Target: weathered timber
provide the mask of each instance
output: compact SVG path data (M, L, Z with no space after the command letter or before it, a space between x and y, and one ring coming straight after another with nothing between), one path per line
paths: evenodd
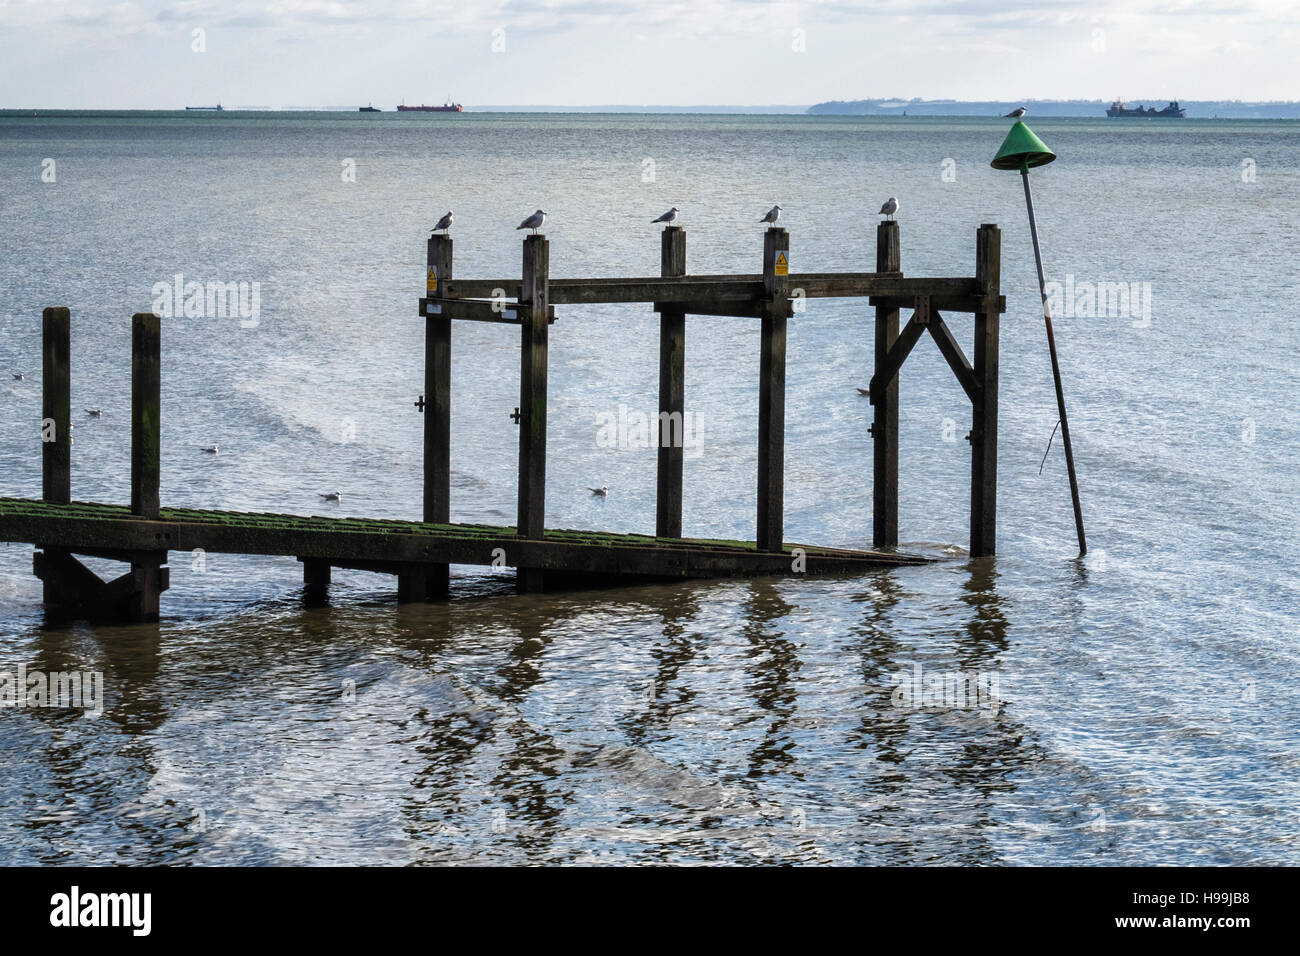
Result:
M70 312L66 307L44 308L42 316L42 477L43 499L48 502L65 504L71 499L71 450L72 442L70 404Z
M761 311L757 485L757 548L777 553L782 551L784 499L784 442L787 320L792 311L789 295L789 233L784 228L770 227L764 234L764 282L765 302Z
M522 302L531 306L521 327L521 357L517 527L520 537L538 539L543 537L545 522L545 490L548 358L548 323L541 318L548 314L549 241L542 235L532 235L523 242ZM541 590L544 582L539 570L524 567L518 574L519 590L528 592Z
M36 501L0 498L0 540L33 542L39 540L80 553L89 550L203 550L208 553L280 555L304 560L318 559L336 567L360 566L387 571L435 563L491 566L497 549L504 549L509 567L622 573L657 577L698 578L791 573L791 550L804 549L808 573L844 573L882 567L928 563L920 556L786 543L784 553L764 552L749 542L657 538L652 536L571 530L547 530L540 539L520 539L515 528L477 525L431 525L404 521L239 513L164 508L157 520L134 517L126 507L95 504L50 505Z
M682 533L684 439L685 327L685 310L678 305L655 305L660 315L659 386L659 408L656 501L656 536L679 539ZM686 245L684 228L669 225L661 233L661 272L669 278L686 274Z
M979 384L976 380L972 366L954 337L952 332L936 310L927 325L928 330L968 398L973 402L978 401Z
M976 313L974 324L973 375L978 387L978 395L972 398L970 554L974 557L994 555L996 548L998 377L1000 309L998 303L1000 280L1000 229L994 224L982 224L977 233L976 275L986 297L986 309Z
M601 582L758 574L843 573L922 562L919 556L898 554L898 375L909 353L927 329L972 404L971 554L992 554L995 541L997 353L998 321L1006 302L1000 290L997 227L980 227L975 278L910 278L901 273L897 222L879 226L875 273L791 273L788 232L778 227L765 231L763 269L758 275L687 275L684 231L674 226L662 232L660 277L550 279L548 242L540 234L524 238L521 279L457 280L453 275L452 240L439 235L428 240L426 295L418 301L425 324L425 392L415 404L425 415L422 522L163 509L159 499L160 323L155 315L133 317L131 506L71 503L68 310L50 309L43 316L44 362L42 502L0 498L0 540L35 542L34 568L44 581L47 606L80 615L139 621L157 619L159 593L168 586L167 553L174 550L289 555L301 560L306 599L325 599L333 567L394 574L401 602L447 595L450 563L513 567L520 591ZM655 535L547 530L545 510L548 326L555 318L554 304L646 302L660 315L659 435ZM875 310L875 370L871 380L874 494L871 552L784 543L784 426L788 323L796 300L820 297L864 297ZM760 331L756 534L753 542L682 539L686 314L759 319ZM520 403L513 417L519 427L518 519L514 527L450 524L450 417L451 323L459 319L520 326ZM968 360L940 312L963 311L975 314L974 361ZM125 560L131 570L110 582L100 581L74 554ZM899 312L915 310L900 332Z
M332 568L329 561L315 558L306 558L300 557L297 559L303 563L304 598L310 602L322 602L327 597L332 575Z
M424 478L422 512L424 522L447 523L450 519L451 340L451 318L428 314L426 309L425 332L425 386L426 406L423 411ZM453 240L446 234L431 236L428 242L426 291L432 295L438 293L440 284L451 281L453 276ZM439 564L428 569L427 596L446 596L449 586L449 567Z
M684 275L679 277L573 278L550 280L550 305L646 302L718 304L729 302L747 302L763 298L768 294L761 275ZM958 299L980 296L981 290L972 277L939 277L907 278L895 269L888 272L862 273L798 273L788 275L788 288L802 290L804 297L896 297L910 300L921 294ZM442 295L447 299L481 300L518 298L521 286L517 280L470 279L449 281Z
M143 518L157 518L160 506L161 434L161 323L158 315L151 313L136 313L132 318L132 402L131 477L132 513ZM132 559L129 594L117 599L125 609L124 618L136 622L158 621L160 611L160 594L169 584L162 565L166 560L166 553L145 552Z
M897 374L882 375L899 335L899 308L896 303L875 304L874 343L874 366L876 371L869 388L874 413L871 431L873 438L873 547L878 548L895 548L898 543L898 439L899 435L898 412L899 391ZM877 233L877 272L901 272L900 238L897 221L891 220L879 223Z
M432 318L466 320L520 325L532 314L528 303L521 303L504 300L453 299L433 297L420 298L420 314ZM556 320L553 307L547 310L548 321L552 323Z
M160 318L153 313L137 313L132 317L131 410L131 472L132 512L143 517L156 517L160 506Z
M925 332L926 326L920 313L916 313L903 328L879 365L871 380L870 391L874 402L884 395L891 384L896 385L899 371L915 345Z

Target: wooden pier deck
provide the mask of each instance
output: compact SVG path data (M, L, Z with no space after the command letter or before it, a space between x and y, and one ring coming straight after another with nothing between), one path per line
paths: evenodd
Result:
M115 558L125 551L166 551L274 555L327 562L329 566L400 574L438 564L463 564L560 571L605 576L685 579L770 574L859 572L876 568L923 563L928 559L908 554L842 549L787 543L781 553L759 551L753 542L671 538L581 530L547 529L540 540L520 538L513 527L466 524L428 524L411 521L163 508L156 519L133 516L129 507L94 503L51 504L27 499L0 498L0 539Z
M899 372L912 349L928 332L972 405L970 555L988 556L995 550L998 336L1005 301L1000 292L1000 231L990 223L977 229L974 277L905 277L901 271L897 222L878 225L875 272L792 273L789 233L775 226L764 231L761 275L688 275L685 230L671 225L661 232L661 276L636 278L550 278L549 241L540 234L524 238L520 279L458 279L453 276L452 239L436 234L428 239L425 296L418 299L425 330L424 391L412 405L424 416L422 521L191 510L161 507L161 320L150 312L132 316L130 505L73 502L71 491L70 317L68 308L46 308L42 320L42 500L0 498L0 540L35 544L34 571L43 582L45 607L60 616L136 621L158 620L161 593L168 589L170 551L290 556L302 562L306 595L324 597L334 567L395 574L399 601L424 601L448 596L450 564L513 568L521 592L617 581L858 572L926 562L927 558L897 552ZM549 330L557 306L641 302L658 320L660 335L657 479L654 535L547 528L545 499ZM784 537L784 452L787 333L804 323L803 300L836 297L867 299L859 348L874 351L875 365L868 392L872 409L872 551L793 544ZM755 541L708 540L682 535L686 315L755 320L759 328ZM453 321L489 322L516 326L520 360L519 407L499 410L518 427L517 521L513 527L456 524L451 519L451 366ZM973 359L968 359L940 312L974 315ZM130 569L106 582L79 561L78 555L124 561ZM901 309L914 311L900 327Z

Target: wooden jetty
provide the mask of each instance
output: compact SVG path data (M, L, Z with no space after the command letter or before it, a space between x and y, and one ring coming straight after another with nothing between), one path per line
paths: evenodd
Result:
M876 270L862 273L791 273L789 233L776 226L765 231L761 273L750 275L688 275L685 231L672 225L663 230L660 277L551 279L548 241L542 234L525 237L520 279L455 279L451 237L436 234L428 240L426 294L418 303L426 324L425 391L414 405L424 414L423 511L420 522L162 508L160 498L160 319L146 312L132 317L131 505L71 501L70 316L67 308L45 308L43 315L42 501L0 497L0 541L31 543L47 609L53 615L128 621L157 620L170 551L281 555L301 560L307 597L324 597L333 567L393 574L401 602L446 597L451 563L515 568L521 592L605 582L781 574L856 573L875 568L921 563L925 558L898 552L898 373L920 336L929 331L972 404L970 550L973 556L993 555L995 547L998 336L1005 302L999 291L1000 231L994 224L978 227L974 277L905 277L901 270L898 223L887 220L878 226ZM548 337L556 306L647 302L659 316L660 338L656 527L653 535L548 529L545 521ZM865 297L874 310L873 441L873 551L787 543L783 530L786 336L797 300L819 297ZM754 542L683 538L682 510L685 318L688 314L760 321L758 492ZM511 528L450 522L450 376L453 320L495 322L520 327L520 383L517 523ZM968 359L940 314L946 311L974 314L974 360ZM130 570L105 582L78 560L79 555L125 561ZM902 309L913 313L900 329Z

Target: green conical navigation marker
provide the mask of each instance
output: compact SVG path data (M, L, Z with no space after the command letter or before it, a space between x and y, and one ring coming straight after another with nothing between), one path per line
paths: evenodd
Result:
M995 169L1006 170L1017 170L1042 166L1054 161L1057 157L1037 135L1021 121L1017 121L1012 127L990 165Z
M1051 315L1045 285L1045 280L1029 181L1029 169L1053 162L1057 157L1038 136L1019 119L1012 127L990 164L993 168L1003 170L1018 170L1022 177L1037 271L1058 407L1059 421L1071 492L1080 556L1086 554L1087 548L1079 493Z

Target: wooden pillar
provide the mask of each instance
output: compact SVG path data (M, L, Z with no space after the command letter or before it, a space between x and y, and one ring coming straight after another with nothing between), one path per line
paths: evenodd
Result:
M549 242L543 235L531 235L524 238L521 301L530 307L522 312L521 337L521 354L517 534L523 538L540 539L544 536L548 350L548 308ZM520 591L541 591L543 584L541 569L519 568L518 582Z
M131 406L132 437L131 442L131 509L134 516L157 519L160 511L160 318L154 313L137 313L132 317ZM166 561L166 551L159 553L142 553L131 561L135 579L126 616L132 621L157 621L159 614L159 598L167 582L160 566Z
M70 503L71 465L70 375L70 311L63 307L44 308L42 315L42 479L43 501L54 504ZM43 565L51 569L49 574L38 572L43 581L43 602L47 608L55 608L67 599L56 571L70 560L69 551L41 546L42 554L37 555L36 565L38 569Z
M873 548L896 548L898 543L898 473L899 435L898 412L899 393L898 378L896 374L874 398L874 420L870 430L873 437ZM899 336L899 309L877 306L875 310L874 360L876 371L884 367L889 351ZM899 228L897 221L885 221L878 224L876 272L901 272Z
M684 386L685 310L678 305L660 306L659 415L657 478L656 533L658 537L680 538L682 534L684 414ZM668 226L662 231L661 275L666 277L686 275L686 236L681 226Z
M160 502L160 318L153 313L136 313L132 319L132 358L131 362L132 404L131 475L132 511L134 515L150 518L158 518Z
M760 550L780 552L783 544L784 410L787 319L791 311L789 296L789 234L784 228L772 227L765 232L764 243L763 272L766 301L761 310L757 531L756 542Z
M430 574L427 565L414 565L408 570L399 571L397 575L398 583L398 603L410 603L427 601L433 596L430 592Z
M444 315L427 315L426 321L425 355L424 470L423 522L445 524L450 521L450 424L451 336L452 320ZM427 260L427 295L441 295L441 288L452 278L453 242L448 235L432 235L428 241ZM447 564L436 564L428 568L428 591L430 597L447 595L449 570Z
M43 501L55 504L67 504L70 500L71 429L70 412L70 312L66 307L44 308L42 316L42 342L43 364L42 389L42 471Z
M972 427L970 438L972 449L970 535L970 551L972 558L995 555L996 540L997 438L998 396L1000 261L1000 228L993 224L982 224L977 231L976 277L980 284L984 302L974 319L974 347L973 370L980 390L973 404Z
M332 570L328 560L313 558L302 558L304 583L304 597L311 602L317 602L325 599L331 582Z

